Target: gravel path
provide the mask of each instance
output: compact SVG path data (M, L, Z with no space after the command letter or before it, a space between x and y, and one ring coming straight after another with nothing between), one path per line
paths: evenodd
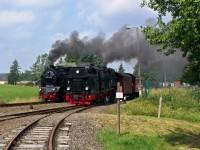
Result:
M104 113L102 114L107 113L108 109L110 109L114 107L115 109L116 105L117 104L111 104L109 105L104 105L96 107L94 107L88 110L84 111L84 113L99 113L101 114Z

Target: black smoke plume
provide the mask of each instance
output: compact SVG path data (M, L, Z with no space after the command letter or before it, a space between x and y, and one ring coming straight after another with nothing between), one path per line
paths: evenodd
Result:
M169 56L166 56L159 52L157 52L155 47L150 45L145 39L143 33L135 28L131 29L127 29L126 27L122 27L119 31L113 34L110 38L106 38L105 34L101 33L96 36L97 37L91 38L86 37L80 38L79 33L75 31L71 33L70 37L62 41L56 41L52 46L49 56L50 61L54 62L62 56L66 55L71 55L94 54L102 56L106 64L116 61L122 60L127 62L134 58L136 58L140 64L140 65L143 70L153 72L157 77L161 79L166 74L172 80L180 78L182 73L183 69L187 62L182 56L179 50L174 54Z

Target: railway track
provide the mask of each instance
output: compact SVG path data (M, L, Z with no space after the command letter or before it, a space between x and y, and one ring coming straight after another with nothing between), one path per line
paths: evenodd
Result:
M6 115L0 116L0 122L8 120L12 120L13 119L25 117L35 115L40 115L50 113L61 112L75 108L77 108L77 106L68 106L66 107L60 107L48 109L40 110L32 111L28 112L18 113Z
M13 107L20 106L33 105L37 105L49 103L53 103L51 102L29 102L25 103L18 103L4 104L0 104L0 107Z
M71 122L67 122L66 118L75 113L77 113L85 110L91 108L91 107L75 107L70 111L63 116L58 119L55 124L55 121L45 122L45 120L49 117L53 117L52 114L45 115L37 119L25 126L23 126L17 129L12 132L13 134L8 136L1 140L0 145L0 150L13 150L11 149L19 150L23 150L27 149L32 150L55 150L53 149L61 150L65 149L66 150L70 149L70 142L69 131L71 126Z

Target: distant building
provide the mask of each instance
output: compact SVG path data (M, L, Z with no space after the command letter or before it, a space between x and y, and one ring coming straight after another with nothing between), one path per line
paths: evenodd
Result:
M163 82L162 83L162 87L168 87L170 83L167 81Z
M0 74L0 85L6 84L8 81L7 76L9 75L7 74Z
M0 85L3 85L7 83L7 81L0 81Z
M176 80L175 82L174 80L174 86L177 87L181 87L181 81L180 80Z

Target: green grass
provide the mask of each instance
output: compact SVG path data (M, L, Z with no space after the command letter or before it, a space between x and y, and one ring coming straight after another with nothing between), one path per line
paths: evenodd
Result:
M160 96L164 97L163 98L162 106L161 117L165 117L170 118L185 120L195 122L200 122L200 105L197 99L193 96L195 95L192 90L179 88L171 88L170 90L168 89L153 89L147 97L141 97L137 99L139 101L133 101L129 102L125 105L122 105L122 114L131 115L139 115L152 116L156 117L157 115L158 109L158 105ZM116 109L114 108L107 111L112 114L116 114Z
M162 150L160 149L165 150L173 149L163 138L156 136L144 136L134 135L127 132L122 133L120 136L114 131L112 130L101 130L97 135L98 140L102 143L105 150Z
M119 137L116 133L116 115L106 114L97 114L91 113L86 115L93 121L91 121L94 126L101 129L97 132L97 139L101 142L104 149L107 150L119 150L128 149L135 150L139 149L143 150L154 150L165 149L170 150L177 149L200 149L200 141L199 143L200 135L200 123L197 123L180 120L164 118L158 119L154 117L146 116L139 116L121 115L121 134Z
M121 105L121 127L122 133L119 137L114 130L112 130L116 128L116 106L110 108L106 113L115 114L113 115L106 114L103 116L96 115L96 117L93 117L95 124L102 128L97 135L98 140L101 142L105 150L158 150L162 149L163 150L184 149L188 149L192 148L196 149L200 149L200 105L198 101L198 93L188 89L176 88L171 88L170 90L165 88L166 89L153 89L148 96L139 98L134 101L130 101L123 105ZM162 108L161 115L161 119L157 119L158 105L160 96L164 97L163 98Z
M33 101L37 101L38 97L38 88L36 87L23 86L13 85L0 85L0 103L5 103L20 102Z

